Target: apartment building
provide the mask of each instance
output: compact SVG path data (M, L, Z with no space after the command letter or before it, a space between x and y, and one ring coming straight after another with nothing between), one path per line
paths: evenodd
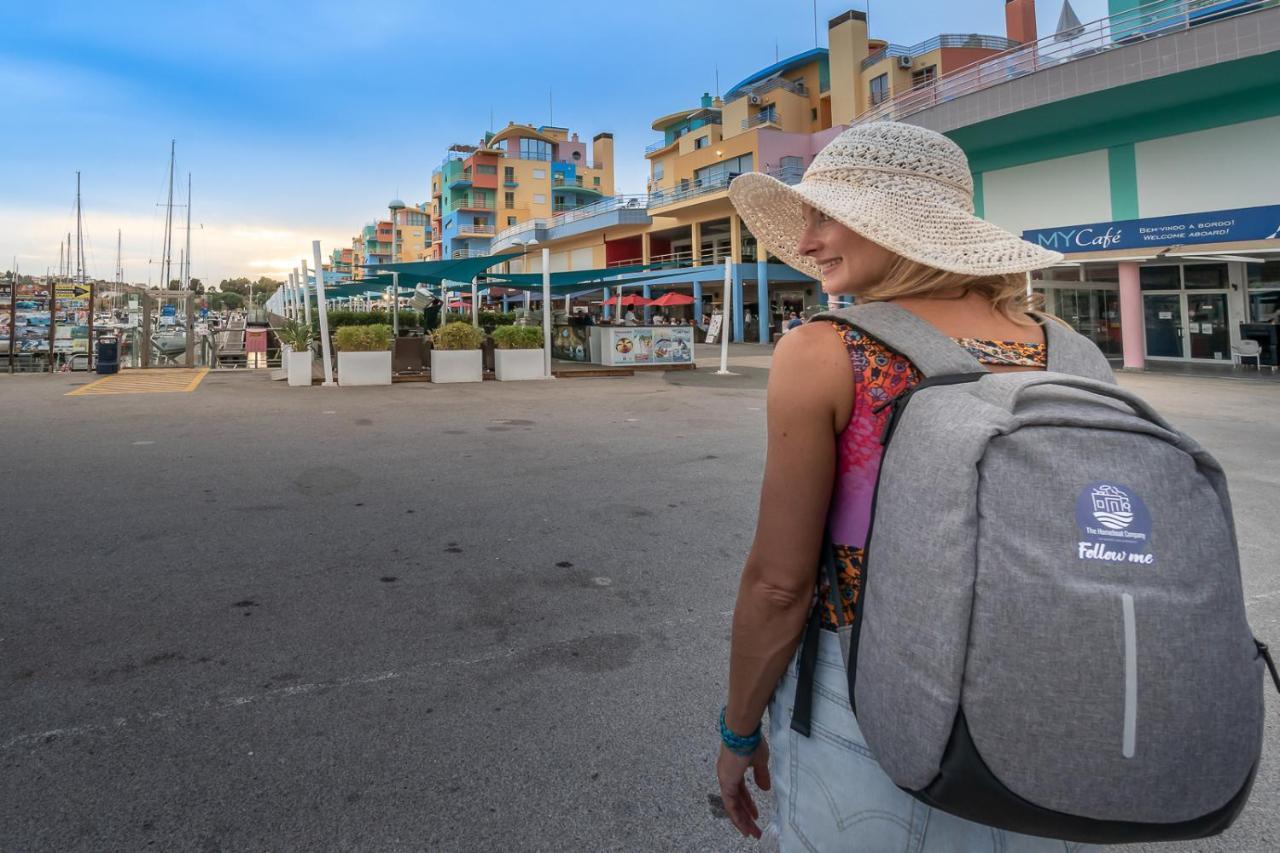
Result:
M550 246L552 271L648 264L651 270L620 283L651 296L657 289L678 291L694 297L693 319L719 304L726 260L735 296L731 328L734 339L768 341L786 314L805 310L824 301L818 283L757 251L756 240L728 203L729 181L745 171L763 171L790 183L798 182L815 154L856 116L896 94L930 86L942 74L1035 37L1033 4L1028 0L1013 0L1006 4L1007 36L941 35L919 45L903 46L868 37L866 13L851 10L828 21L828 47L809 50L758 69L717 97L705 92L695 103L656 119L651 127L659 136L643 153L650 166L647 196L605 198L577 210L523 220L498 231L488 246L493 251L513 249L533 238ZM515 261L511 271L536 271L540 260L530 255L527 265Z
M615 195L613 134L599 132L588 145L567 128L511 123L496 133L487 132L478 145L452 145L431 179L431 225L438 237L430 257L438 259L488 255L495 233L530 220L544 220L556 214L577 209Z
M397 233L393 234L391 218L381 219L368 223L352 239L351 250L343 250L344 255L349 251L350 255L343 260L333 259L336 265L346 264L346 269L350 271L354 262L357 278L360 273L359 266L366 264L383 264L398 261L426 260L432 257L434 238L430 213L426 203L415 206L408 206L395 212Z

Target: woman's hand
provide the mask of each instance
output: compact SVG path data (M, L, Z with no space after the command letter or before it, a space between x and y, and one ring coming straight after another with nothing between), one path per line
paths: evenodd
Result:
M716 768L723 804L728 817L741 834L759 839L762 833L757 823L759 812L746 783L745 776L748 768L754 768L754 780L757 787L764 791L770 790L771 784L768 767L769 751L767 742L762 738L758 748L749 756L741 756L729 751L722 743Z

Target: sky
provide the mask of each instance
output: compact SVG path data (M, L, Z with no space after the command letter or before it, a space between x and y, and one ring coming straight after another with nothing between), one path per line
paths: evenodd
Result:
M451 143L476 143L485 131L512 121L563 126L587 139L602 131L614 133L618 193L644 192L652 119L695 104L703 91L726 90L752 72L814 46L814 0L649 0L645 3L491 2L477 6L421 0L380 3L193 0L184 3L46 0L38 4L0 3L0 105L0 268L40 273L57 268L59 243L75 226L75 175L80 171L88 275L113 278L119 228L126 281L158 284L171 138L177 141L176 204L185 203L186 175L192 174L192 275L209 284L233 276L278 276L310 255L311 240L320 239L325 256L386 210L387 200L428 201L430 174ZM871 36L910 45L943 32L1004 34L1003 0L870 0ZM867 0L816 0L819 37L824 47L826 20L848 9L867 10ZM1053 32L1062 0L1041 0L1036 13L1041 35ZM1106 0L1071 0L1082 22L1106 15ZM186 245L185 210L175 209L177 249Z

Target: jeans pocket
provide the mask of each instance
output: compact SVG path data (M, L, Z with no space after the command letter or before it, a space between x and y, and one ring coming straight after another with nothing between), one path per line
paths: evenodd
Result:
M782 850L834 851L914 851L920 840L920 829L915 824L927 811L894 785L874 761L865 747L841 732L815 725L809 739L789 731L787 749L788 797L782 835Z

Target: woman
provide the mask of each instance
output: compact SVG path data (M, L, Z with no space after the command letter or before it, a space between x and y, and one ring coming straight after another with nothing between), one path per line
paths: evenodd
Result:
M788 331L776 348L768 389L768 451L755 539L743 571L734 615L728 700L722 715L718 776L728 817L742 834L760 837L759 812L744 779L750 769L757 787L775 792L772 831L785 851L1002 851L1076 850L1079 846L987 828L930 808L894 785L874 761L850 708L834 601L817 571L826 528L841 574L838 594L847 624L853 618L881 450L879 438L889 411L876 405L915 385L920 377L907 359L848 326L816 321ZM1045 333L1029 312L1025 273L1062 259L973 216L971 176L964 153L943 135L909 125L881 122L848 129L819 153L800 184L792 188L763 174L744 174L732 183L729 197L757 240L784 262L819 279L827 296L894 302L948 334L992 370L1042 370L1046 362ZM803 626L816 605L822 626L812 712L813 736L802 737L789 729L796 686L795 658ZM769 709L769 743L758 731L766 705Z

